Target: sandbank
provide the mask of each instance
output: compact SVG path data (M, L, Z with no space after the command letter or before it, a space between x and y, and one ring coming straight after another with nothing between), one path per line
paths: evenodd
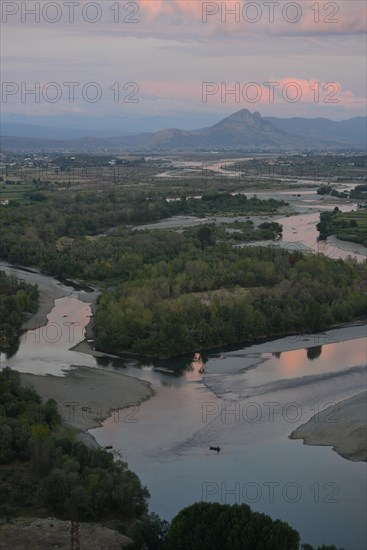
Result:
M138 421L138 405L143 401L151 397L154 393L149 383L115 371L83 366L77 366L66 372L64 377L49 375L42 376L25 373L21 375L22 384L32 386L42 398L44 402L49 399L55 399L64 424L71 426L82 432L101 426L102 422L113 414L113 422ZM130 412L121 410L128 407L134 407Z
M314 416L306 423L302 425L292 432L290 436L291 439L303 439L304 444L311 445L332 446L335 451L343 457L353 461L367 461L367 392L363 391L353 396L327 408Z

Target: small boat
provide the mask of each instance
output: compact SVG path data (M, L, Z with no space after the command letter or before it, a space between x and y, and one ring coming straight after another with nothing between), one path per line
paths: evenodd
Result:
M220 447L219 446L213 447L215 446L209 446L209 450L213 450L217 451L218 455L220 451Z

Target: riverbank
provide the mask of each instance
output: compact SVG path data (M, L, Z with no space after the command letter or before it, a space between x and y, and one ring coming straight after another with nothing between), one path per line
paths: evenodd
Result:
M25 322L22 327L23 330L33 330L46 325L48 321L47 316L52 310L55 304L55 300L64 297L69 296L73 293L74 289L64 285L52 277L44 275L38 270L34 269L23 268L19 266L13 266L4 262L0 262L0 270L4 271L7 275L13 275L18 279L22 280L28 284L34 285L37 284L39 292L39 304L38 311Z
M338 238L334 235L327 237L326 242L329 246L336 248L342 249L349 253L358 255L367 258L367 248L362 244L361 244L346 240L342 240Z
M67 371L63 377L50 375L42 376L23 373L21 379L23 385L33 387L43 400L55 399L64 424L83 432L101 426L103 421L110 417L113 412L113 422L138 422L138 407L140 403L151 397L154 393L149 383L117 372L95 368L80 366ZM134 407L127 413L121 411L128 407ZM89 438L87 433L87 440L83 436L85 444Z
M74 347L70 348L73 352L74 351L95 357L103 357L118 358L119 356L105 352L97 351L94 347L92 343L87 340L83 340L83 341L75 345ZM93 335L91 332L88 336L92 339ZM91 323L86 327L86 331L90 327Z
M95 350L93 342L86 340L82 341L70 349L74 351L95 357L106 357L117 358L121 357L138 358L153 361L165 361L172 360L189 355L197 351L204 353L214 354L218 352L222 355L230 350L239 350L249 346L256 353L260 353L268 351L275 352L281 352L294 350L303 348L306 349L332 343L361 338L366 336L366 324L365 320L358 319L347 324L343 323L335 325L321 332L317 333L291 334L287 336L276 335L268 338L265 336L254 339L250 341L239 342L230 346L225 344L221 346L201 348L196 350L165 357L157 357L153 355L145 355L124 350L114 354L107 351L99 351Z
M306 423L302 425L291 433L290 439L303 439L304 445L309 445L332 446L334 451L344 458L354 461L367 461L367 392L363 391L350 398L346 399L331 406L314 416Z
M96 288L91 292L83 290L76 290L71 286L67 286L51 276L44 275L39 270L26 268L19 266L13 266L4 262L0 262L0 270L4 271L7 275L13 275L18 279L33 285L37 284L39 292L39 305L37 313L31 316L23 323L22 330L25 331L34 330L46 326L48 322L48 317L55 305L55 300L76 294L79 300L90 305L91 311L91 316L88 324L85 328L85 335L87 339L93 338L93 319L97 308L97 304L100 293L100 289Z

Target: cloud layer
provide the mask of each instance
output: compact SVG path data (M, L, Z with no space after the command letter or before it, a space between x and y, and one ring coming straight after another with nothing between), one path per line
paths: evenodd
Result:
M143 114L178 112L184 113L209 110L226 113L244 107L270 114L341 117L365 114L366 82L365 53L366 3L357 0L329 1L304 0L296 2L263 0L255 1L148 0L52 1L38 2L2 2L2 80L6 83L15 83L20 92L2 99L2 112L77 112L111 114L128 110ZM95 81L103 90L101 99L94 104L83 97L72 103L63 97L58 102L32 101L31 94L22 99L22 85L31 87L40 82L41 89L51 81L62 87L67 82L78 82L80 87ZM135 83L139 90L137 103L128 103L123 93L128 83ZM212 83L213 91L203 100L204 83ZM122 92L118 101L114 101L114 85Z

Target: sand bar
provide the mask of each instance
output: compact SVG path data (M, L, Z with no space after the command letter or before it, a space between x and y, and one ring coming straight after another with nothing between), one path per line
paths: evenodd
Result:
M22 280L28 284L37 284L39 291L39 307L37 313L33 315L24 323L23 328L26 330L32 330L47 324L47 315L53 308L56 299L66 296L70 296L74 288L65 286L53 278L42 274L37 270L33 269L14 267L4 262L0 262L0 270L4 271L8 275L14 275L17 279Z
M32 269L13 266L5 262L0 262L0 270L3 271L8 275L13 275L18 279L32 285L37 284L39 291L39 307L37 313L29 317L22 327L25 330L33 330L46 325L48 321L47 316L53 309L57 299L74 294L76 294L80 300L91 305L91 311L94 316L98 299L100 292L96 287L92 292L87 292L83 290L76 290L71 286L66 286L53 277L42 274L39 270L32 268ZM93 316L90 322L86 328L86 334L88 338L92 338Z
M29 374L21 374L22 384L32 386L37 391L44 401L51 398L56 401L64 424L72 426L78 430L86 431L100 426L104 420L111 416L112 410L114 422L138 422L138 405L143 401L151 397L154 393L149 383L114 371L80 366L66 372L64 377L60 377L51 375L41 376ZM128 407L134 407L128 411L122 411Z
M306 423L302 425L290 434L290 439L303 439L305 445L333 446L333 450L343 457L353 461L367 461L367 392L364 391L327 408L314 416Z

